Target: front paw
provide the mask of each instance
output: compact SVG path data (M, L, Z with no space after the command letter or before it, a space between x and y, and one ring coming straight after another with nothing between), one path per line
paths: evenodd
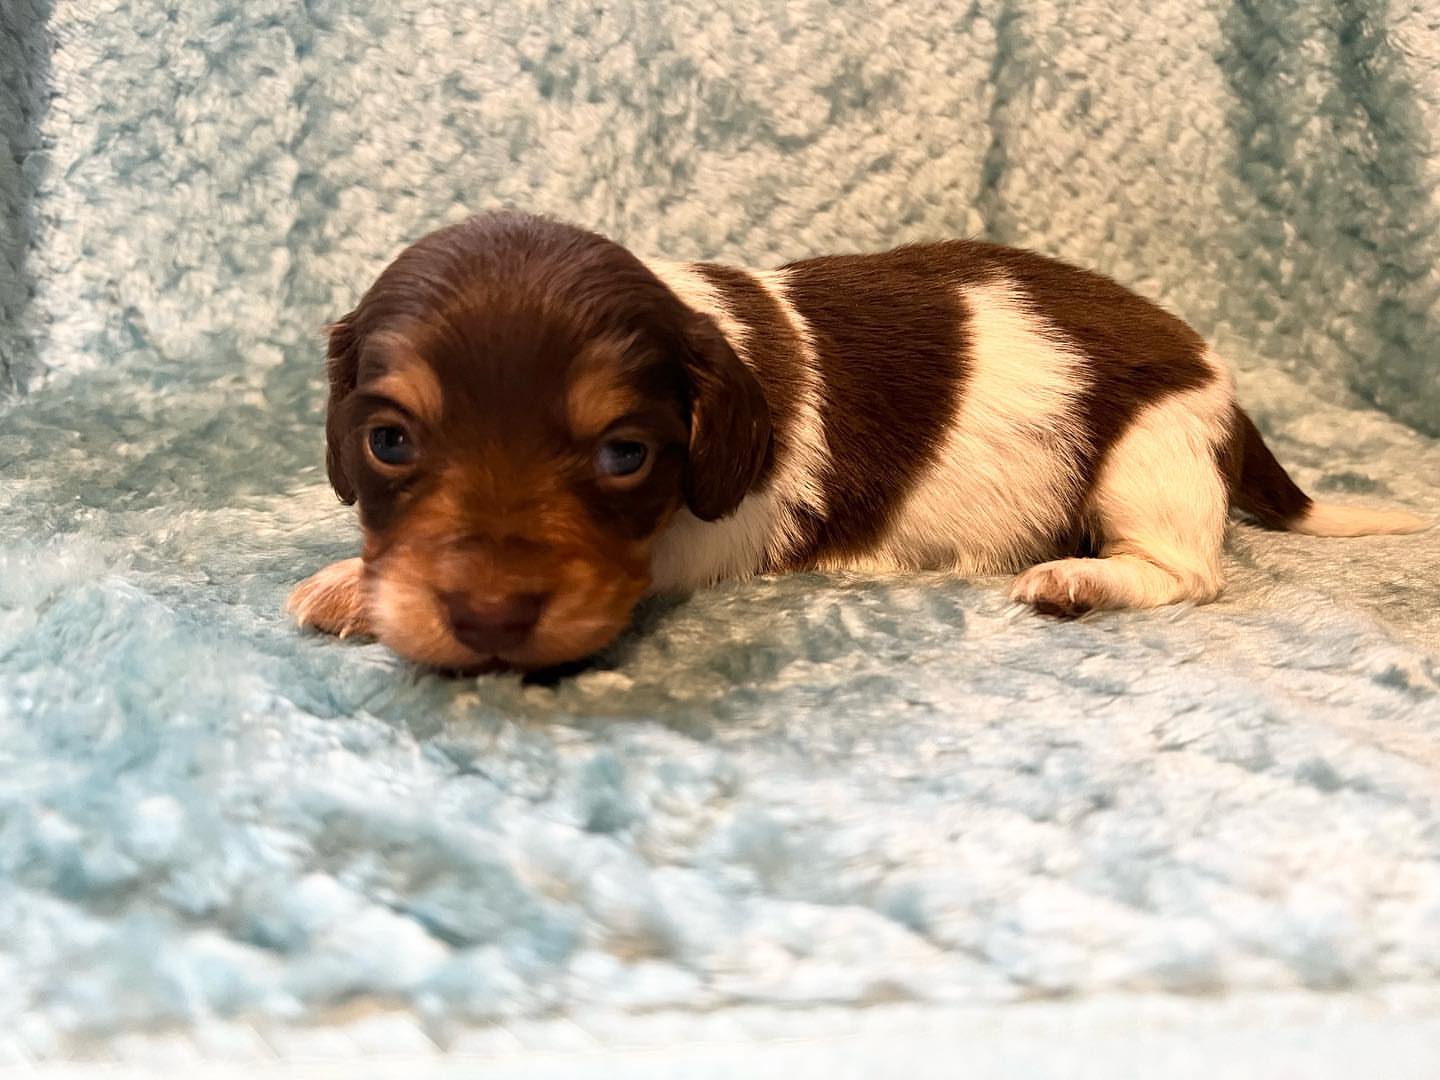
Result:
M359 557L341 561L324 568L295 587L288 599L285 609L295 617L300 627L311 628L342 637L372 635L362 587L363 563Z
M1038 612L1063 618L1076 618L1097 609L1112 606L1111 599L1104 586L1103 573L1109 560L1069 558L1032 566L1020 574L1012 585L1011 598L1031 606Z

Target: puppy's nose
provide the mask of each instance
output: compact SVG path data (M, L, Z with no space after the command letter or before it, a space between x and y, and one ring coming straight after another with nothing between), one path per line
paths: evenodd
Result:
M477 598L462 592L444 593L441 598L448 612L452 630L457 640L477 653L494 654L522 643L529 635L538 621L548 596L537 593L518 593L496 598Z

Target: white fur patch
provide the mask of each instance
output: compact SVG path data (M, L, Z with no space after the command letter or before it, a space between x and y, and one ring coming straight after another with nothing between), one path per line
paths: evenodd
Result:
M1217 596L1223 583L1220 559L1228 511L1228 495L1216 464L1215 450L1226 437L1234 395L1228 370L1212 352L1205 357L1216 377L1203 386L1169 395L1142 410L1107 455L1092 490L1086 511L1097 523L1104 540L1099 559L1063 559L1033 567L1017 577L1011 595L1025 602L1065 610L1079 603L1082 608L1151 607L1183 601L1205 602Z
M799 370L793 373L798 390L790 429L784 435L791 451L783 462L778 462L771 485L786 504L799 505L818 515L823 515L826 508L824 478L831 462L822 417L824 389L811 327L789 299L789 270L772 270L752 274L753 279L770 294L785 316L801 344L802 354Z
M933 568L975 574L1011 572L1049 552L1055 534L1070 518L1080 488L1076 460L1086 438L1076 407L1086 379L1083 356L1036 312L1019 286L998 279L962 290L959 296L968 310L969 374L960 387L957 413L943 448L903 505L892 528L876 552L843 565L868 570Z
M822 422L823 388L809 326L788 299L784 270L751 274L757 285L769 292L786 316L802 344L795 411L790 429L783 433L787 452L778 454L770 478L764 489L746 497L733 515L718 522L704 522L682 509L656 542L652 563L653 591L694 589L723 579L750 577L766 566L780 562L805 540L799 513L823 515L825 508L823 478L830 461ZM728 310L717 292L692 265L648 261L646 265L689 306L711 317L743 361L749 363L749 327Z
M687 306L712 318L732 347L739 351L739 345L745 338L747 329L724 304L718 292L693 264L647 259L642 261L647 268Z
M1384 534L1406 534L1424 531L1433 525L1429 521L1405 512L1336 505L1316 502L1312 504L1305 515L1289 526L1290 531L1319 537L1353 537Z

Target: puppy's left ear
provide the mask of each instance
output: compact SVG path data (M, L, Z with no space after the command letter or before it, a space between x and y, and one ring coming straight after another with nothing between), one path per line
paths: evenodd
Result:
M684 495L690 511L701 520L714 521L733 513L770 464L772 452L772 423L766 397L758 380L736 354L713 321L704 315L693 314L686 329L685 365L691 388L689 457L684 482Z
M326 419L326 464L328 476L334 490L342 502L349 505L357 501L354 484L345 472L342 451L346 431L342 428L339 405L356 389L359 360L359 343L352 323L353 315L348 315L326 328L328 334L327 367L329 386Z

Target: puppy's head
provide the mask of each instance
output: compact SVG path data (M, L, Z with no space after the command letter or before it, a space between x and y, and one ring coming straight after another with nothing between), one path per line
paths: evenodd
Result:
M384 271L357 308L330 329L326 467L341 500L360 503L368 616L380 640L406 658L447 669L540 668L584 658L618 635L648 585L652 540L681 506L707 521L730 514L768 466L770 421L762 390L710 320L688 308L626 250L591 233L529 216L503 214L482 217L433 233L406 250Z

